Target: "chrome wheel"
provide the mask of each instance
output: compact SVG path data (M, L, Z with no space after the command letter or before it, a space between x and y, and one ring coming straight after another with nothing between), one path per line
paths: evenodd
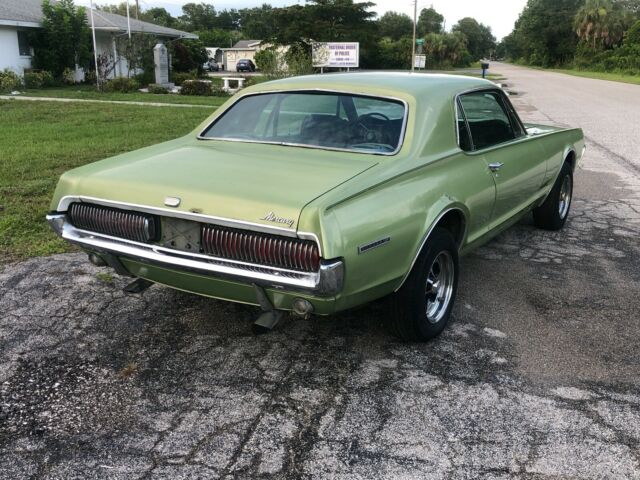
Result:
M558 208L560 219L564 219L568 213L571 201L572 193L572 179L570 175L566 175L562 183L559 194L559 199Z
M438 323L445 315L448 309L452 296L454 287L455 273L454 261L450 253L446 250L440 252L435 258L429 269L427 277L425 289L426 311L427 320L433 324Z

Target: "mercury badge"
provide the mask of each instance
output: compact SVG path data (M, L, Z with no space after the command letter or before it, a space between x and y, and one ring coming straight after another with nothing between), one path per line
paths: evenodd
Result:
M175 197L167 196L164 201L164 205L170 207L177 207L180 205L181 201L180 197Z
M294 220L281 217L278 216L273 212L272 211L263 217L259 219L261 220L265 220L271 222L277 223L284 224L291 228L294 223Z

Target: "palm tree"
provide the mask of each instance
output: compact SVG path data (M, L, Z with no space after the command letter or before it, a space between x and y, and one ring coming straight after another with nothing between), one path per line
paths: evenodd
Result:
M609 0L587 0L584 6L580 8L575 18L575 30L580 39L586 43L590 43L595 51L599 46L606 48L610 48L615 45L619 45L623 39L624 33L628 27L630 18L628 11L621 8L617 3L613 3Z

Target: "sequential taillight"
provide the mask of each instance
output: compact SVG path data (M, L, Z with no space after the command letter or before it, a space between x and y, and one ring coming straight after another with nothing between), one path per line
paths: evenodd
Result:
M320 259L318 246L314 241L246 231L213 225L202 225L202 247L205 254L221 258L230 259L250 263L306 272L314 272L319 269Z
M71 224L77 228L107 235L146 243L156 239L158 231L156 217L152 215L107 207L88 203L71 203L68 214Z

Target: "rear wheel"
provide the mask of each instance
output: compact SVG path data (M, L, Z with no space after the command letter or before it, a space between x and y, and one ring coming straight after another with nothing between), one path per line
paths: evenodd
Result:
M458 278L458 253L455 241L447 230L436 228L429 238L412 271L402 287L392 297L390 303L391 307L386 319L386 326L390 333L406 341L426 341L440 334L448 322L456 295Z
M560 230L566 222L571 204L573 189L573 177L571 164L565 162L557 179L551 191L543 204L533 210L534 222L537 227L548 230Z

